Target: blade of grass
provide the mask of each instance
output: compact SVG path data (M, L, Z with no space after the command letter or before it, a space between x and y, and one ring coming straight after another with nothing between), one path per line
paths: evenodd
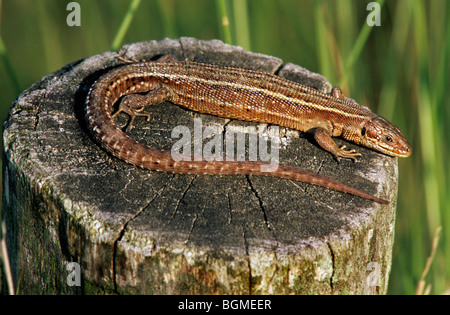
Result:
M141 2L141 0L133 0L130 4L128 9L120 26L118 32L117 32L112 44L111 49L111 50L115 51L119 49L123 41L123 39L139 6Z
M169 2L162 0L157 0L156 3L162 21L164 33L166 37L172 38L176 38L179 37L174 18L172 18L173 13L168 6Z
M423 187L425 194L426 221L428 225L428 233L432 233L435 228L443 224L444 209L442 202L446 200L446 196L440 196L446 192L439 186L446 180L441 177L445 174L444 170L448 161L441 160L439 156L443 145L445 147L449 139L442 134L443 127L446 123L443 119L442 110L441 112L434 96L437 87L430 84L432 75L434 77L436 73L432 67L433 63L430 57L429 45L433 44L433 38L427 36L433 33L436 24L431 23L427 23L427 13L429 7L422 1L412 1L413 8L414 24L414 42L418 65L419 79L420 80L417 84L418 102L417 106L419 127L418 130L420 138L421 168L423 171ZM433 287L438 290L445 286L445 277L442 277L442 271L433 268Z
M431 100L431 94L428 77L428 59L429 61L427 33L429 32L425 14L426 12L422 1L415 1L413 4L414 28L415 43L416 47L419 65L419 76L420 82L418 82L418 115L420 127L419 129L421 146L421 155L424 174L424 183L427 213L427 219L429 226L429 231L433 231L437 226L441 225L440 216L440 205L438 193L439 189L436 178L440 172L436 169L436 144L437 136L435 133L436 120L435 105Z
M392 33L386 57L384 69L383 84L380 91L380 100L378 106L377 112L381 115L389 120L391 120L394 115L395 109L397 104L396 100L400 91L398 81L401 72L400 65L407 48L406 44L411 22L411 11L404 1L395 2L395 15L393 19ZM403 115L397 118L405 120Z
M332 84L337 84L337 78L341 78L345 70L344 60L344 56L347 57L353 48L357 31L358 20L357 16L360 10L358 7L363 8L360 6L356 7L354 1L348 0L347 1L329 2L333 12L332 16L335 21L330 25L337 25L338 27L327 34L328 35L326 39L330 48L333 53L332 57L335 76ZM355 78L359 75L355 70L350 77L354 82L347 82L347 85L340 87L344 94L350 97L351 95L356 96L355 92L358 90L359 83L355 84ZM351 91L351 87L357 88ZM359 97L358 99L362 101Z
M357 38L353 48L345 64L345 67L343 75L339 82L339 86L343 86L343 85L347 84L348 79L348 75L353 72L353 68L363 49L372 30L373 30L374 26L370 26L365 22ZM377 2L380 6L380 10L383 6L386 0L379 0Z
M434 36L430 38L430 46L439 48L439 44L443 43L440 50L435 49L439 57L429 59L428 69L428 73L431 90L430 100L433 105L434 122L433 135L436 140L436 152L434 161L436 173L436 181L438 190L437 195L440 201L440 209L438 209L440 217L440 223L445 227L450 227L450 205L449 186L450 176L447 158L446 158L449 148L447 135L449 134L448 126L449 114L448 108L449 102L446 97L446 91L450 51L450 23L448 19L440 19L430 24L430 34L443 34L439 37ZM436 16L441 13L450 13L450 6L446 3L447 6L444 12L442 4L434 2L430 4L430 12L429 16ZM436 277L442 280L442 286L448 286L450 271L448 262L442 270L436 270ZM444 246L443 251L438 253L438 258L442 254L444 261L450 262L450 255L449 246ZM450 236L449 229L443 229L442 240L444 244L450 244ZM439 62L433 64L433 60L438 60ZM442 273L448 277L441 277ZM439 292L440 290L434 291Z
M420 278L419 282L418 282L415 294L418 295L423 295L429 293L430 289L425 287L426 284L425 279L429 271L435 255L438 245L442 228L441 226L440 226L436 228L435 233L433 238L431 252L428 258L427 258L425 266Z
M6 224L2 221L1 225L0 234L0 257L3 261L3 265L4 273L6 277L6 281L8 288L8 292L10 295L14 295L14 286L13 281L9 259L7 250L6 237Z
M223 41L228 44L232 44L231 34L230 29L230 24L226 6L226 4L225 0L218 0L216 1L219 14L220 22L220 24L222 32Z
M236 45L240 46L247 50L251 50L250 38L248 24L248 19L247 0L233 0L233 8L235 37L236 41Z
M332 72L331 58L328 48L324 39L326 38L326 29L325 19L323 18L324 12L324 5L322 0L315 0L314 5L315 36L316 42L316 48L318 57L319 67L319 73L330 79L332 76L333 70Z
M21 91L20 85L11 62L5 46L2 38L0 34L0 54L2 57L6 70L8 77L15 90L16 94L19 94Z

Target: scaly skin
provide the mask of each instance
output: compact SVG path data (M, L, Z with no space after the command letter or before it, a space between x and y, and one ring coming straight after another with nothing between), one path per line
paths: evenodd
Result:
M117 126L112 118L120 112L125 112L131 116L130 127L136 116L150 116L141 111L147 106L168 101L195 111L233 119L272 124L312 133L318 144L333 155L336 159L347 158L355 160L360 154L355 151L337 147L332 137L341 137L347 140L392 156L405 157L411 155L411 147L399 129L385 119L373 113L368 109L344 98L339 88L333 88L331 95L325 94L307 86L267 73L191 62L168 61L170 62L142 62L125 65L104 75L91 87L86 102L86 116L89 129L95 139L105 150L128 163L142 168L159 171L188 174L239 174L281 177L313 184L352 194L384 204L389 202L336 181L296 168L281 164L274 172L262 172L262 166L268 163L257 161L202 161L187 160L175 161L168 152L139 143L130 137ZM123 96L118 113L112 114L113 105ZM148 93L143 95L135 93Z

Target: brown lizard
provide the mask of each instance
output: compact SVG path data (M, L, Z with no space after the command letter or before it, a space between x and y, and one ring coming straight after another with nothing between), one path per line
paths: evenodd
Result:
M131 116L129 126L131 127L136 116L150 116L142 111L145 107L165 101L171 102L197 112L210 114L226 118L272 124L312 133L318 145L333 155L336 159L347 158L354 160L361 155L354 150L347 150L345 146L338 147L332 137L341 137L356 144L367 147L391 156L406 157L411 154L411 147L399 128L364 107L346 99L339 88L334 87L330 95L320 92L315 89L268 73L185 61L175 61L173 56L166 56L162 62L137 62L120 67L107 73L94 83L89 92L85 105L88 128L95 139L106 151L130 164L146 169L183 174L239 174L272 176L290 179L318 185L385 204L389 202L328 178L290 166L281 164L274 172L263 172L260 167L267 162L257 161L215 161L174 160L169 151L160 150L138 142L129 136L116 125L113 118L120 112L125 112ZM113 116L113 105L122 98L119 109Z

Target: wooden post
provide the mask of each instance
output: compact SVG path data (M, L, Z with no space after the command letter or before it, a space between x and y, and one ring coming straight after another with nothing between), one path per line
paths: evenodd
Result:
M19 293L47 293L236 294L382 294L386 292L391 263L397 190L397 159L358 147L363 156L360 162L343 161L339 163L299 132L265 125L230 120L194 113L168 103L153 106L151 123L138 118L130 135L140 141L169 151L178 138L172 138L171 134L176 126L186 126L194 137L195 122L201 122L202 128L213 127L214 133L204 139L203 146L216 137L239 132L248 133L246 141L257 135L275 133L281 162L321 174L374 194L381 193L391 204L381 205L350 195L290 180L253 176L214 176L176 175L139 169L108 155L87 134L83 116L83 108L88 89L101 74L122 63L117 53L108 52L70 64L44 78L22 93L13 104L4 131L4 191L2 219L6 221L8 249L15 289ZM177 40L151 41L124 46L123 57L148 60L157 55L174 54L184 60L233 66L269 72L330 92L331 86L325 78L292 64L284 64L280 59L250 52L216 41L200 41L190 37ZM118 124L126 124L127 115L119 115Z

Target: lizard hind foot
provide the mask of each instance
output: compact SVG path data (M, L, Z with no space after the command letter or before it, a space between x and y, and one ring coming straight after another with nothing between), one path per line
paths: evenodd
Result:
M146 60L144 59L139 60L133 57L126 57L127 51L127 49L123 48L118 52L118 56L117 58L122 61L126 63L131 63L146 62Z
M152 114L143 112L144 109L149 106L158 104L171 99L169 91L165 89L160 86L152 88L147 94L130 94L123 97L119 105L117 112L112 115L112 118L116 117L119 113L124 112L130 116L130 120L127 126L125 131L130 131L133 127L134 120L138 116L147 118L147 121L150 121Z
M119 105L118 110L112 115L112 119L122 112L130 116L130 119L126 126L125 131L130 131L133 127L134 121L137 116L146 117L149 122L151 118L151 113L144 113L143 111L145 107L149 106L148 101L145 96L137 94L131 94L133 95L128 95L123 98Z
M179 61L176 55L170 54L166 54L168 55L164 55L160 57L160 58L155 61L159 62L163 62L167 63L171 62L175 62Z

